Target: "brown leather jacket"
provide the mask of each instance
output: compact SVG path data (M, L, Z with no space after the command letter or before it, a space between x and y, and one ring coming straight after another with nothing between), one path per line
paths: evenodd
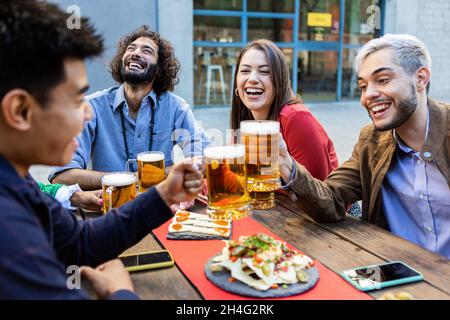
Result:
M372 123L361 130L358 142L355 146L351 158L331 173L324 182L313 178L304 167L297 163L297 171L292 188L296 192L298 199L297 204L308 214L318 221L338 221L344 218L347 206L355 201L362 200L362 219L388 230L381 199L382 194L380 193L382 182L390 166L396 147L392 131L377 131ZM427 138L420 153L422 158L429 162L434 161L446 179L450 189L450 104L438 102L428 99L429 115L429 129Z

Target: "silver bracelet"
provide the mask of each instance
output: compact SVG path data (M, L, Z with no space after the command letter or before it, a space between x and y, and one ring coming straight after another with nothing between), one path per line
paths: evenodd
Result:
M292 163L293 163L293 167L291 171L291 175L290 176L289 181L286 185L282 185L281 188L281 189L286 190L290 190L293 183L295 179L296 173L297 168L295 164L295 160L291 157Z

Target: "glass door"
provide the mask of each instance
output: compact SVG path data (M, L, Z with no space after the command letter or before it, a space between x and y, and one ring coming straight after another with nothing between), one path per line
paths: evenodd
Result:
M336 100L336 93L338 73L338 58L340 34L340 0L301 0L300 5L299 28L298 37L299 42L297 84L297 91L306 102L313 101L331 101Z
M303 50L299 52L298 59L298 93L306 103L316 101L333 101L336 99L337 77L338 66L337 68L338 56L337 51L309 51Z
M361 93L357 85L357 77L354 73L353 68L353 62L358 50L362 44L366 43L372 39L381 36L381 15L382 11L381 7L382 3L377 0L346 0L345 5L345 12L346 10L343 38L342 67L342 77L341 96L345 99L355 99L359 97Z
M305 101L334 101L343 99L356 99L359 95L355 76L352 70L352 64L357 51L364 43L383 34L383 21L385 0L220 0L194 0L194 91L194 105L199 106L229 106L232 95L233 79L237 55L242 48L250 41L261 38L265 38L274 41L284 52L288 61L292 76L292 84L294 91L303 96Z

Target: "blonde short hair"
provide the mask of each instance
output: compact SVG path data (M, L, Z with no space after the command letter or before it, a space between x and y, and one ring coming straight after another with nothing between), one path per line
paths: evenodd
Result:
M417 71L421 67L428 67L431 71L431 66L432 62L430 54L424 43L414 36L406 34L387 34L380 38L373 39L364 45L359 51L354 62L354 69L357 75L359 73L362 62L371 54L384 49L394 49L394 63L395 63L403 68L407 74L411 75Z

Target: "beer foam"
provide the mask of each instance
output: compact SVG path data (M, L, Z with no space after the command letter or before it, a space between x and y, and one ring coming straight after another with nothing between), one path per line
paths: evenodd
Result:
M108 174L103 176L102 179L102 184L109 186L116 186L114 187L126 186L132 184L136 182L136 176L132 174L120 173L111 173L113 174Z
M209 147L204 150L204 156L211 159L215 159L219 160L223 159L240 158L245 156L245 146L243 145L230 145L228 146L217 146Z
M162 153L145 153L143 154L138 154L137 156L137 160L143 161L146 162L151 162L160 161L164 159L164 154Z
M275 121L261 121L256 120L252 121L242 121L240 124L240 132L246 134L275 134L279 133L280 127L280 126L279 122Z

